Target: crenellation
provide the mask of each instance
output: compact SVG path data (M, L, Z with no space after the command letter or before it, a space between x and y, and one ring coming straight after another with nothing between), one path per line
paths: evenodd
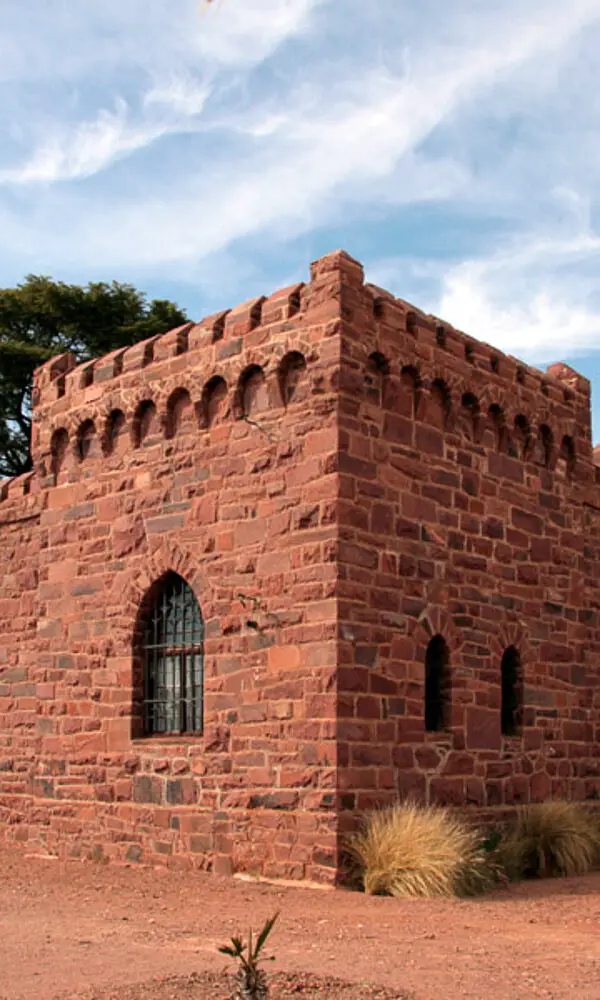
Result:
M490 813L553 795L590 800L600 795L598 679L600 550L600 458L591 446L589 383L563 364L540 373L364 281L362 266L341 250L312 264L310 279L78 366L69 354L53 359L36 373L32 442L35 472L0 485L0 539L3 588L0 603L0 681L10 691L0 710L0 816L11 815L3 835L59 855L244 870L334 882L339 874L342 836L361 810L408 794ZM200 615L194 655L202 661L202 708L178 701L179 721L154 731L148 675L171 694L159 701L165 713L178 692L151 670L162 654L145 631L177 599L167 586L180 587ZM516 709L506 713L502 692L503 662L512 663ZM427 701L432 663L442 679L440 712ZM167 853L155 845L166 807L172 820Z

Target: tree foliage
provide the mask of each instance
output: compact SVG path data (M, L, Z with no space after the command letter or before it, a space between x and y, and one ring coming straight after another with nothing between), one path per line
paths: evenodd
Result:
M80 362L99 356L186 323L187 317L175 304L167 300L147 300L146 295L127 283L91 283L85 287L58 282L46 277L29 275L23 283L14 288L0 289L0 477L18 475L30 469L31 391L33 370L54 355L70 350Z

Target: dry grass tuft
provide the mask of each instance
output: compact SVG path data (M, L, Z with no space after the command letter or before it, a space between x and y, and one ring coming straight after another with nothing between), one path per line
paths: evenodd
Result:
M592 814L579 804L565 801L551 801L525 807L519 811L516 821L510 826L497 851L497 860L510 879L526 877L571 876L588 873L600 862L600 826Z
M348 839L348 849L365 891L370 894L403 897L443 897L471 895L489 890L496 880L498 872L481 845L478 834L447 809L408 803L373 812L367 817L362 829Z

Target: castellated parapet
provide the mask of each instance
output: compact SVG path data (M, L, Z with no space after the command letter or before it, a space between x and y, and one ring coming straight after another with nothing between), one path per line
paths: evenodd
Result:
M35 373L32 445L34 472L0 485L0 821L6 837L51 854L258 872L266 876L336 881L344 834L362 810L406 796L462 806L480 818L504 816L519 804L561 796L592 802L600 795L599 491L591 442L589 382L562 363L542 374L365 282L360 264L338 251L314 263L308 281L81 365L68 354L51 360Z

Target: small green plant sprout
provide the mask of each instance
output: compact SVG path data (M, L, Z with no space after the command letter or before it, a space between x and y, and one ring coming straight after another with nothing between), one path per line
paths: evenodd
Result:
M250 930L247 944L238 936L231 937L230 943L219 948L219 952L237 960L239 964L235 976L235 988L231 1000L268 1000L268 987L265 972L259 966L259 962L274 960L274 956L265 957L261 955L262 950L279 915L279 911L266 921L254 944L252 930Z

